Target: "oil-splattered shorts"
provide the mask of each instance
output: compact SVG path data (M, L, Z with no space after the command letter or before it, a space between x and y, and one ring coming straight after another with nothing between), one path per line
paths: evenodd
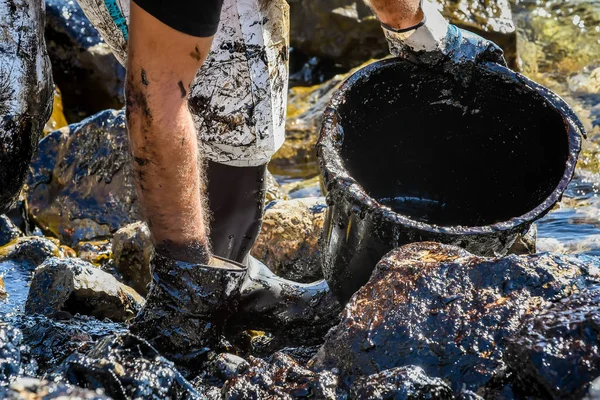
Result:
M234 166L256 166L266 164L284 142L284 135L288 78L289 10L286 0L223 0L220 19L211 50L204 64L198 73L190 91L190 108L194 117L201 145L207 158L212 161ZM100 32L121 63L125 64L127 52L129 0L77 0L90 20Z

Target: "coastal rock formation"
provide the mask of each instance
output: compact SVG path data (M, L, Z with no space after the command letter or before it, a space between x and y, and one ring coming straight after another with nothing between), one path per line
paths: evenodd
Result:
M0 125L0 214L5 213L16 200L26 175L28 165L40 137L45 123L50 116L52 107L52 81L50 65L46 51L43 31L44 11L43 0L1 0L0 5L0 43L0 111L1 116Z
M111 275L82 260L76 259L64 259L52 258L45 261L35 272L25 307L25 313L30 314L40 314L48 316L52 316L61 311L76 314L90 315L100 319L108 318L114 321L126 321L134 317L141 308L144 302L143 298L132 289L119 282Z
M260 234L255 245L252 250L252 255L263 262L274 272L281 277L299 282L309 283L322 278L318 240L323 226L325 211L327 207L324 197L272 202L266 209Z
M369 282L354 295L342 313L342 322L329 331L325 343L312 361L314 367L320 369L338 368L344 376L355 377L374 374L387 369L411 365L416 359L427 375L447 380L456 394L463 388L476 392L502 378L507 367L503 355L507 347L507 339L518 333L525 316L539 312L544 305L558 301L593 283L598 282L599 270L578 260L555 255L511 256L500 258L477 257L461 249L436 243L426 242L406 245L387 254L378 264Z
M146 295L148 291L148 286L151 281L150 262L153 252L153 245L151 239L150 232L146 224L142 222L136 222L119 229L114 235L112 244L113 250L113 258L116 270L122 275L124 282L133 288L142 295Z
M125 115L123 111L105 110L81 122L51 133L40 142L39 149L31 164L26 191L28 210L34 221L43 231L57 237L66 244L75 244L79 242L107 237L120 228L136 220L135 201L133 178L130 173L128 142L125 126Z
M0 246L3 246L23 235L22 233L6 215L0 215Z

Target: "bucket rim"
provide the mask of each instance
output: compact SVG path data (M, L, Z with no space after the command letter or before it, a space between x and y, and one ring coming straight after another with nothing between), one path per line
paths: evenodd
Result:
M517 230L522 227L524 232L532 223L546 215L555 204L560 201L574 174L582 142L582 138L586 138L585 128L571 107L556 93L521 74L499 64L488 62L469 66L484 69L489 72L502 75L520 85L539 93L546 104L560 114L563 120L568 141L568 155L562 177L552 192L539 204L528 212L505 221L479 226L467 226L463 225L443 226L417 221L394 211L373 199L355 179L351 177L342 160L339 151L343 142L337 122L339 106L344 103L344 96L356 83L373 73L400 63L417 64L413 61L399 58L387 58L371 63L356 71L342 83L330 99L325 109L319 137L316 145L320 171L326 188L328 202L331 206L330 193L334 190L344 190L346 198L352 203L351 212L358 215L362 218L368 213L384 221L431 233L457 236L480 235Z

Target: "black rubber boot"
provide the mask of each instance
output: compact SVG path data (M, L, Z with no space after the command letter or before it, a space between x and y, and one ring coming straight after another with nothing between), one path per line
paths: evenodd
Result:
M213 254L220 257L244 263L260 231L264 206L266 179L266 165L254 167L236 167L208 161L207 170L209 207L212 215L210 236Z
M160 255L156 253L152 261L153 283L142 310L135 319L130 329L132 333L146 339L164 356L179 365L193 370L200 366L206 353L214 346L219 343L225 322L231 314L237 310L240 292L240 287L247 270L244 266L214 257L209 265L200 265L177 261Z
M338 316L342 307L337 300L330 292L326 281L322 280L307 284L298 283L278 277L261 262L250 256L247 262L248 270L241 287L241 296L238 311L232 318L231 323L235 326L258 330L265 330L288 337L296 344L311 344L312 340L321 338L338 320Z

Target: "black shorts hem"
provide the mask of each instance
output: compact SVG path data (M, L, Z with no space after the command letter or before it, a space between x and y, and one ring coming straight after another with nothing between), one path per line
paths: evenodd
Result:
M220 16L223 0L205 0L201 1L197 0L180 1L166 0L132 0L138 6L169 27L182 33L197 37L209 37L214 35L218 28Z

